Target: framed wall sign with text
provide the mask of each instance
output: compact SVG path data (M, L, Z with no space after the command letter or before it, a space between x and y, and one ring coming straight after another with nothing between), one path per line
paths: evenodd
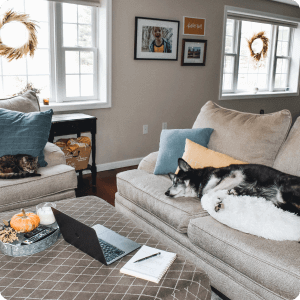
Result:
M186 35L192 35L205 36L205 31L206 19L202 18L186 17L184 15L183 20L183 34Z

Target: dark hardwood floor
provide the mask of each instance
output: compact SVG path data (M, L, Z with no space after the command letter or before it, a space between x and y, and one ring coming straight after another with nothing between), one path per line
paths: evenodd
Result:
M82 181L78 176L78 186L76 190L76 197L80 197L84 196L93 195L103 199L109 203L114 206L115 198L115 193L117 192L116 179L116 175L121 172L128 170L136 169L138 166L134 166L116 169L106 171L98 172L97 173L96 183L96 187L92 187L92 178L91 174L87 174L82 176Z

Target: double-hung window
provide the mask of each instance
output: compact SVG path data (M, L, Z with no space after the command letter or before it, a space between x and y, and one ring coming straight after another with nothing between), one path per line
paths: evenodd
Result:
M101 6L99 10L100 0L82 0L78 1L58 0L51 1L41 0L7 0L0 5L0 16L10 9L20 13L25 13L29 15L29 19L37 22L37 32L38 46L33 57L28 56L9 62L5 57L0 57L0 98L8 97L20 92L27 84L31 84L35 88L40 90L40 98L50 98L50 105L58 102L75 103L108 102L102 97L107 89L107 85L103 79L110 74L106 69L107 47L107 32L103 33L107 22L102 4L107 7L108 0L101 1ZM102 60L100 66L99 59L101 54ZM104 24L101 29L99 24ZM102 20L99 20L101 14Z
M278 16L230 7L225 7L225 22L222 59L221 78L220 99L235 99L259 97L265 97L288 94L298 94L298 86L296 78L299 76L299 51L295 51L298 46L293 42L296 35L299 39L299 29L297 20L289 20L285 17ZM248 42L252 37L262 32L268 40L267 56L257 62L251 56ZM261 39L256 39L251 48L257 53L261 51L264 45Z

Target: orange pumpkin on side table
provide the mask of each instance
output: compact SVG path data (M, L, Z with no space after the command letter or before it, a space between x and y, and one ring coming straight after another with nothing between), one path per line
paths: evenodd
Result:
M27 213L26 214L24 209L22 209L22 213L17 214L12 217L10 221L10 226L17 231L22 232L29 232L33 230L39 226L40 220L39 216L31 212Z

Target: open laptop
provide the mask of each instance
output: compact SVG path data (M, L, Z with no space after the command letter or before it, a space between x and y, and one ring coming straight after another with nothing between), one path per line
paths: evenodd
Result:
M131 252L141 247L141 245L103 226L98 224L92 227L90 227L76 220L56 209L51 207L63 237L66 241L95 259L106 265L109 265Z

